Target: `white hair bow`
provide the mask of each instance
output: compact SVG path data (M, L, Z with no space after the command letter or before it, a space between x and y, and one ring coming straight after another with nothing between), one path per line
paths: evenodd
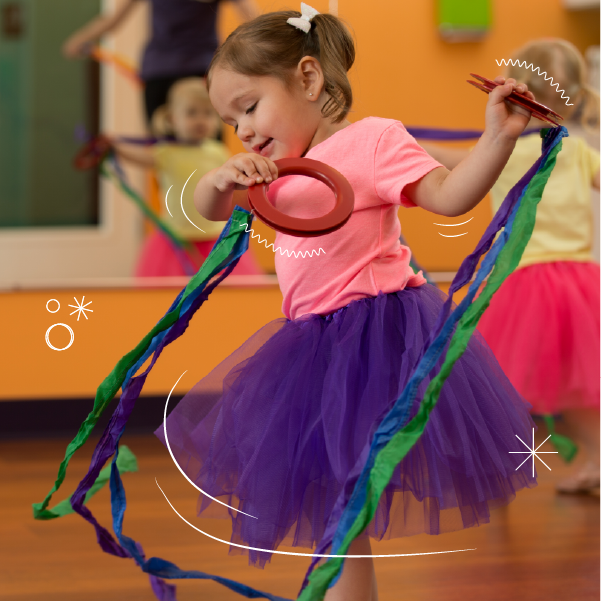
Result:
M304 3L301 3L301 18L288 18L287 23L306 33L309 33L311 26L311 21L316 15L320 14L318 11Z

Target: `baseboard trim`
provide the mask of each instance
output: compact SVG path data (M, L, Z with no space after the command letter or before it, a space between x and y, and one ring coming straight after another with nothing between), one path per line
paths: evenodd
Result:
M10 400L0 401L0 440L27 438L37 438L75 436L81 424L93 408L93 398L82 398L78 399ZM165 396L146 396L139 399L127 424L126 432L140 434L152 433L162 424L166 399ZM109 403L94 430L99 437L106 427L118 402L117 397ZM174 407L182 397L171 397L170 408Z

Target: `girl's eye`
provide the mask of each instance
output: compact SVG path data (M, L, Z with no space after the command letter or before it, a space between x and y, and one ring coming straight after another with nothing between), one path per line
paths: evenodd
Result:
M256 103L247 109L246 114L250 114L254 112L257 106L258 102L256 102Z

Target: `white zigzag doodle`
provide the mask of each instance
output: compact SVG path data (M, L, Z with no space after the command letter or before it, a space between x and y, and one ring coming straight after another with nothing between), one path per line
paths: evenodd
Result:
M569 97L564 95L565 90L559 90L559 83L553 83L553 78L547 75L547 71L541 73L539 67L534 68L533 63L527 64L525 60L520 62L515 59L506 60L505 58L500 61L496 60L498 66L504 65L507 66L510 64L513 66L516 66L516 64L521 67L524 67L538 73L540 76L544 76L545 81L551 80L550 87L556 87L556 91L561 93L561 97L562 99L566 98L566 106L573 106L573 103L569 104L568 105Z
M251 233L251 238L259 238L258 242L265 245L266 248L272 247L274 253L279 251L281 255L285 254L289 257L293 255L296 258L306 258L307 256L311 257L315 255L318 256L322 253L326 254L324 250L320 247L318 252L314 249L310 251L296 251L282 250L281 247L274 248L274 243L267 245L267 239L261 240L260 234L255 234L253 229L248 230L248 224L240 224L240 227L245 227L245 231Z

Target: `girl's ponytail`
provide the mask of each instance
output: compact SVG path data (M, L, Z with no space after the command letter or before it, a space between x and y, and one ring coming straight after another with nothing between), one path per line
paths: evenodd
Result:
M342 121L349 111L352 105L352 89L347 74L355 61L355 51L353 39L350 34L337 17L329 14L318 14L312 20L312 29L309 35L317 36L319 40L319 60L323 70L325 83L325 91L330 97L322 110L323 117L332 117L336 123Z

